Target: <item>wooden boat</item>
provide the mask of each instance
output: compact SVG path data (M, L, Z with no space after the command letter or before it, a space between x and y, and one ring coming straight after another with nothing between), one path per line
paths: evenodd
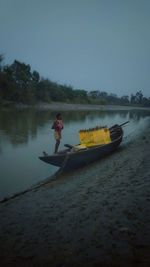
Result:
M64 145L68 148L58 152L57 154L41 156L39 159L49 164L54 165L63 169L63 171L69 171L89 164L113 152L120 144L122 142L123 134L122 126L129 122L126 122L121 125L115 125L110 128L109 127L110 132L111 142L107 144L93 146L82 149L78 149L76 150L74 146L68 145Z

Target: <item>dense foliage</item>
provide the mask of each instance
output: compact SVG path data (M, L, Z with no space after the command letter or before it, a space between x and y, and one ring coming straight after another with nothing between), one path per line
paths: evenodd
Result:
M146 106L150 106L150 98L144 97L140 89L136 94L137 95L126 96L119 97L114 94L108 94L107 92L99 91L93 91L87 92L86 90L74 89L70 86L65 85L61 85L55 82L50 81L49 79L45 79L41 77L37 71L31 71L31 66L20 62L16 60L10 65L3 65L3 57L4 56L0 55L0 102L2 103L7 101L10 102L29 104L33 104L39 102L48 102L55 101L71 103L80 103L103 104L115 104L128 105L130 104L135 105Z

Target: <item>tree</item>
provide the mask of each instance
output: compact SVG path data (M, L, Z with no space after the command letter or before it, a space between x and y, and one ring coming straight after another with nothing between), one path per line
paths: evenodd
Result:
M40 79L40 76L38 72L37 71L33 71L32 75L32 79L36 82L38 83Z
M26 65L25 63L21 63L18 61L16 59L12 65L10 65L9 69L11 70L12 74L12 76L14 80L20 89L25 89L27 85L32 79L32 75L30 71L31 69L30 65Z
M84 90L79 89L75 89L71 86L65 85L61 85L48 79L41 78L37 71L31 71L30 65L15 60L11 65L7 65L3 66L2 64L4 57L1 53L0 55L0 99L9 101L27 103L33 103L36 101L50 102L51 101L58 101L74 103L112 104L121 104L125 105L130 103L135 105L139 105L150 106L150 98L144 97L141 90L137 91L135 95L132 94L130 100L128 96L126 95L119 97L115 94L109 94L104 91L95 90L88 92Z
M4 59L4 57L1 53L0 56L0 73L2 69L2 63Z
M109 104L119 104L120 102L120 100L116 94L115 94L112 93L108 95L107 98Z
M142 102L143 106L150 107L150 98L143 97Z
M131 94L131 101L130 99L131 104L136 104L141 105L143 101L143 95L141 90L139 91L135 94L136 95Z
M136 103L138 104L142 104L143 96L142 91L141 90L137 92L135 98L136 96Z
M101 91L100 94L101 97L105 99L107 99L108 95L108 93L104 91Z
M93 90L95 91L90 91L89 94L89 96L93 98L94 99L98 98L100 96L100 92L97 90Z
M125 95L126 96L122 96L120 100L121 100L121 104L129 104L129 96Z
M136 98L132 93L131 95L131 99L130 100L131 104L135 104L136 102Z

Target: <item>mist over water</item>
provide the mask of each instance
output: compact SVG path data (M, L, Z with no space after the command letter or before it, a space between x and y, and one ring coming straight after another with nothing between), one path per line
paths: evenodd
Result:
M56 167L46 164L38 159L43 150L50 154L54 152L54 142L53 131L51 128L52 123L55 118L56 112L49 111L41 111L34 109L27 109L21 110L13 109L11 110L1 110L0 113L0 199L25 189L43 180L53 174L57 169ZM109 127L115 124L121 124L128 120L131 122L124 127L124 142L128 142L137 135L140 134L150 121L150 113L147 111L136 110L128 111L114 111L63 111L62 115L64 123L64 128L60 148L63 148L65 143L74 144L79 143L79 138L78 131L81 129L91 128L97 126L103 126L107 125Z

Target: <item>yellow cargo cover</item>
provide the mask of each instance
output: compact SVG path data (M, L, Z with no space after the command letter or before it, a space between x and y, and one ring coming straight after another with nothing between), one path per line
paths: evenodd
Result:
M108 128L103 128L101 129L85 130L81 130L79 133L80 144L84 147L89 147L98 145L107 144L111 142L110 136L110 132Z

